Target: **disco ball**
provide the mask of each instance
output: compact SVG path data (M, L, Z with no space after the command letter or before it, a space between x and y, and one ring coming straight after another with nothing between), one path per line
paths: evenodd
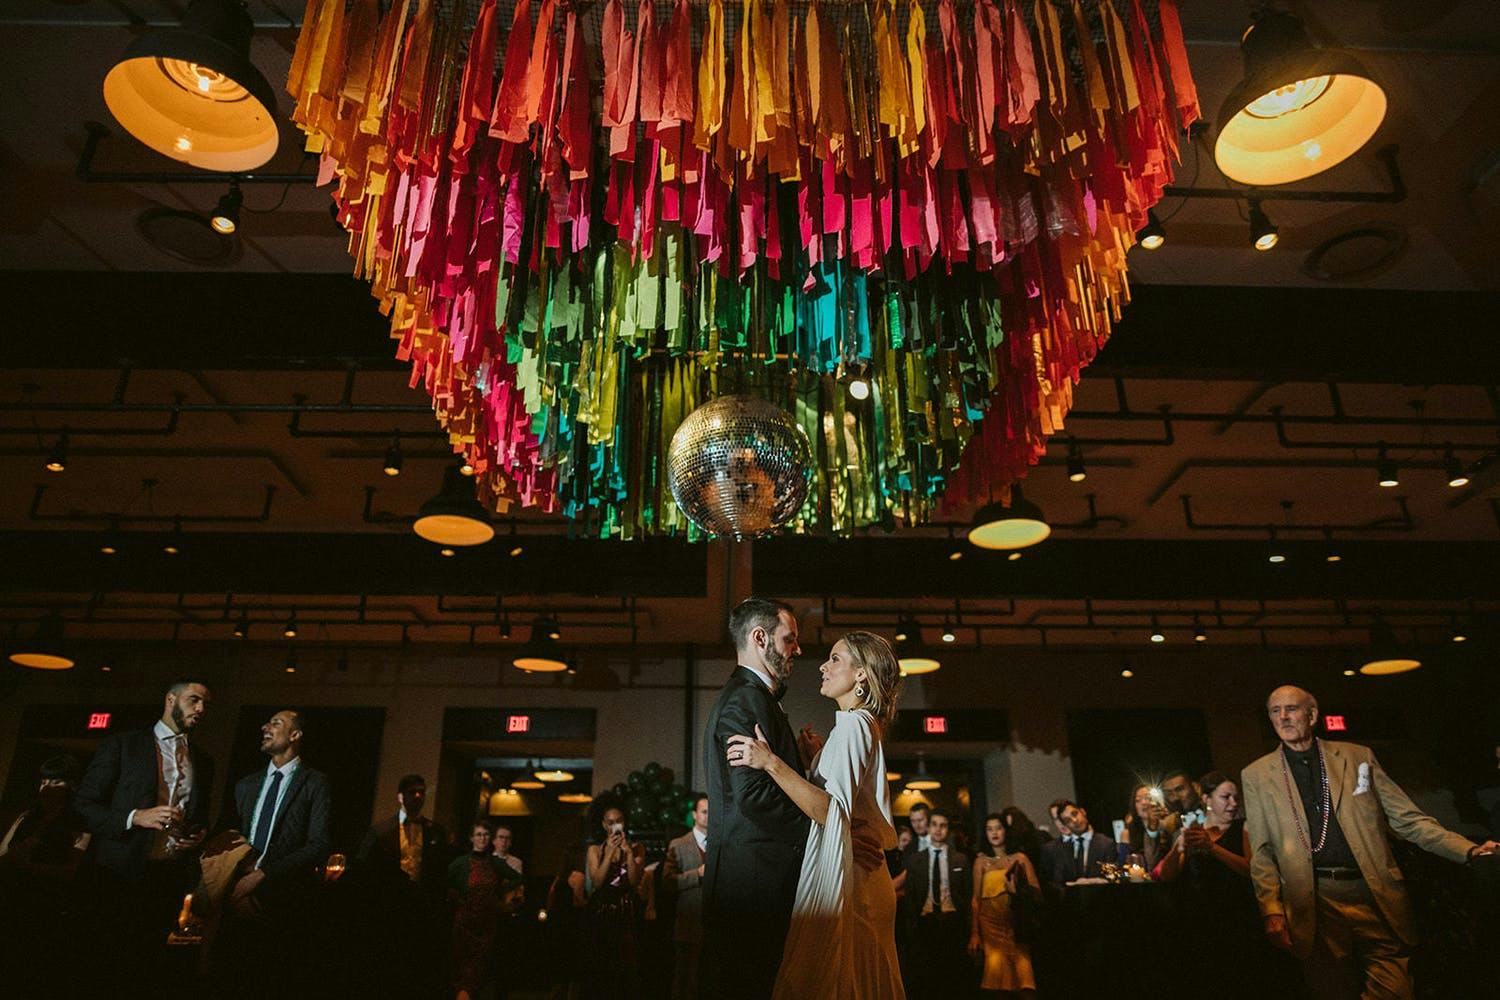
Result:
M769 402L752 396L736 395L717 398L697 408L682 422L671 440L668 455L668 481L676 502L693 523L710 534L731 536L736 540L768 533L789 521L802 506L808 489L811 449L805 435L788 414Z

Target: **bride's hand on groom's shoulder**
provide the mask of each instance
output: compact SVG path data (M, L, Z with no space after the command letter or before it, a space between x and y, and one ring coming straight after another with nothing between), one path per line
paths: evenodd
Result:
M731 767L745 766L760 770L767 770L774 756L759 726L755 725L755 736L733 735L727 740L727 758Z
M804 768L810 768L813 761L824 745L824 739L808 724L799 733L797 737L797 744Z

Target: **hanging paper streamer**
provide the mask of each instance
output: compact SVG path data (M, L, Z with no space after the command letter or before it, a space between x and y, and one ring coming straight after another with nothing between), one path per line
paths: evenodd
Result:
M358 275L370 281L399 347L454 445L474 467L481 500L502 511L516 504L565 513L607 537L693 531L666 486L666 449L678 424L700 404L725 393L754 393L788 411L813 445L815 482L791 530L836 533L923 523L941 507L999 495L1037 461L1070 408L1072 389L1129 299L1125 253L1173 174L1180 134L1199 114L1174 1L1104 0L870 0L740 0L475 2L309 0L287 85L310 150L321 154ZM871 387L863 399L845 391L855 377Z

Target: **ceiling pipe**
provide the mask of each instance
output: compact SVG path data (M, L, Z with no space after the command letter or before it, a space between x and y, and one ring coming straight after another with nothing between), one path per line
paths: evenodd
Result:
M45 513L39 510L48 486L39 483L36 488L27 516L33 521L106 523L112 525L124 524L179 523L263 523L269 521L276 489L275 485L266 485L263 505L260 513L251 515L238 514L234 515L164 515L148 514L134 515L125 513L69 511L65 513Z
M1205 522L1194 518L1190 494L1182 494L1181 498L1185 527L1193 531L1272 532L1295 532L1302 531L1322 533L1339 532L1405 532L1414 530L1416 525L1409 511L1406 496L1397 496L1392 498L1399 507L1399 514L1366 522L1342 524L1322 523L1317 524L1281 522ZM1285 507L1291 502L1283 501Z

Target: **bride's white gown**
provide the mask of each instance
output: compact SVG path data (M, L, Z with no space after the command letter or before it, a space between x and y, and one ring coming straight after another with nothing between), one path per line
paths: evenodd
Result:
M896 846L879 729L867 712L837 712L834 728L813 766L810 778L832 796L826 823L811 823L789 932L773 996L790 1000L813 998L850 998L885 1000L905 998L894 940L896 898L889 873L883 864L866 873L852 862L851 823L863 819L888 851Z

